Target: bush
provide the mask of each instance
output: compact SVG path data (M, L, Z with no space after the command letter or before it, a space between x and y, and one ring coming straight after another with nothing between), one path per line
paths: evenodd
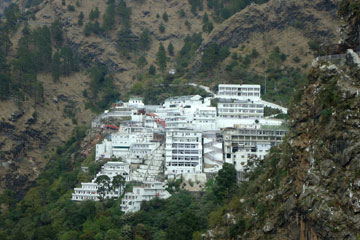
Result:
M73 5L69 5L67 6L68 10L69 11L75 11L75 6Z
M165 31L165 27L161 22L161 26L160 24L159 29L160 33L164 33Z
M236 238L236 236L242 234L246 229L246 224L245 220L240 217L237 221L237 223L230 226L229 229L229 236L232 238Z
M166 22L168 22L168 18L169 18L167 13L165 11L162 16L163 20Z

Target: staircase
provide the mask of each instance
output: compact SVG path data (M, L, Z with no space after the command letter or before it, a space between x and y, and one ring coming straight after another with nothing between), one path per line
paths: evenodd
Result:
M132 179L135 181L141 182L148 181L156 181L163 172L163 168L164 158L163 156L165 151L165 144L162 144L150 154L145 156L145 160L143 164L140 164L138 168L132 172Z
M219 167L221 168L223 164L223 159L215 156L223 153L222 148L215 146L220 144L215 140L217 139L213 139L213 140L204 144L204 163L207 165L213 165L217 167L218 169Z

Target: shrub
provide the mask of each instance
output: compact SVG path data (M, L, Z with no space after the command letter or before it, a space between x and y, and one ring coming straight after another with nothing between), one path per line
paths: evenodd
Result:
M70 11L75 11L75 6L70 4L70 5L67 6L69 12Z

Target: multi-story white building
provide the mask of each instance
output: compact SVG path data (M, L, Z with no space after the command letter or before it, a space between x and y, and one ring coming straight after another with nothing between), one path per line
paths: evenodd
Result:
M171 128L187 128L189 121L189 119L190 115L185 115L184 112L180 111L171 111L170 113L169 111L165 118L166 128L170 129Z
M216 130L216 118L217 116L216 107L200 107L196 109L196 110L193 114L193 119L191 122L193 128L197 130L203 130L207 131L212 130Z
M234 164L238 171L242 171L244 166L251 157L263 158L269 151L272 146L279 145L282 141L288 130L286 126L270 125L264 125L255 124L251 125L238 125L233 128L227 128L223 129L224 153L224 160L229 163Z
M185 173L202 173L202 133L191 130L181 129L171 129L166 132L165 162L165 175L179 175Z
M129 155L132 147L135 144L143 144L140 146L146 146L150 148L146 149L143 149L143 151L150 151L156 148L157 144L153 141L154 137L154 133L153 129L139 126L134 126L130 127L120 127L119 132L111 134L108 139L106 139L101 143L96 145L96 160L103 158L109 158L114 157L118 158L121 157L125 157ZM134 150L139 147L139 145L135 146L133 152L139 154L141 153Z
M93 182L81 183L81 188L74 188L74 192L72 195L72 200L77 201L83 201L90 200L99 201L99 195L97 191L98 185L96 182L97 177L102 176L100 175L105 175L109 177L111 182L115 176L120 175L128 182L131 180L129 164L122 162L107 162L102 166L101 170L92 181ZM121 188L109 191L105 196L105 198L118 198L122 192Z
M263 118L264 114L264 105L261 103L257 101L235 100L232 100L231 99L227 100L220 100L217 105L218 115L221 118L254 118L256 119Z
M124 197L122 199L121 205L120 205L122 210L126 213L131 212L135 212L140 210L142 201L149 201L157 197L161 199L166 199L168 198L172 195L166 190L167 186L165 183L161 182L144 182L139 186L134 186L132 192L125 193Z
M260 85L251 85L245 84L241 85L237 84L219 84L218 89L217 98L235 99L244 100L256 101L260 100L261 93L261 89Z

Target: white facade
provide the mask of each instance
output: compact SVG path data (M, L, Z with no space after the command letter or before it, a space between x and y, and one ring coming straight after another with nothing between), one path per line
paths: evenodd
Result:
M211 130L215 130L217 129L216 124L216 118L217 116L216 107L201 107L197 108L193 115L193 117L192 124L194 129L199 130L204 130L206 131Z
M252 118L256 119L263 118L264 114L264 105L261 103L257 101L245 101L237 100L233 101L231 100L229 101L219 101L217 105L218 109L218 116L222 118L240 118L238 119L245 118Z
M114 176L120 175L124 177L125 181L129 182L131 180L129 164L122 162L107 162L102 166L101 170L91 182L85 183L81 183L81 188L74 188L74 192L72 195L72 200L77 201L83 201L90 200L99 201L99 194L97 193L98 185L96 182L96 178L102 175L106 175L112 180ZM116 189L105 194L105 198L117 198L122 194L122 189Z
M110 135L109 139L105 139L102 143L96 145L96 161L102 158L109 158L113 157L113 156L117 158L121 157L123 158L129 156L131 152L139 155L141 153L135 149L139 148L139 144L143 144L140 146L146 146L150 148L141 150L148 152L156 148L157 143L153 142L154 133L152 129L143 127L134 126L132 127L121 127L119 131Z
M142 201L149 201L157 197L161 199L166 199L170 197L171 195L166 189L167 185L165 183L161 182L145 182L138 186L134 186L132 192L129 192L125 194L120 205L122 210L126 213L131 212L135 212L140 210Z
M229 163L234 164L238 171L242 171L244 166L247 162L249 158L253 157L262 158L267 154L272 146L279 145L282 141L287 132L287 128L282 126L267 126L255 124L251 125L239 125L234 128L227 128L223 130L224 152L224 160Z
M175 130L169 130L166 132L165 165L165 174L170 175L179 175L185 173L201 173L203 168L202 163L202 133L191 130L182 130L179 129Z
M261 92L261 86L259 85L251 85L245 84L241 85L237 84L219 84L218 89L217 98L235 99L244 100L256 101L260 100Z
M127 104L129 107L142 108L144 107L143 98L139 97L131 97L128 102Z
M180 107L184 108L188 107L201 106L203 105L203 100L201 96L199 95L193 95L189 96L181 96L171 97L165 100L163 107L168 109L171 108L176 108Z

